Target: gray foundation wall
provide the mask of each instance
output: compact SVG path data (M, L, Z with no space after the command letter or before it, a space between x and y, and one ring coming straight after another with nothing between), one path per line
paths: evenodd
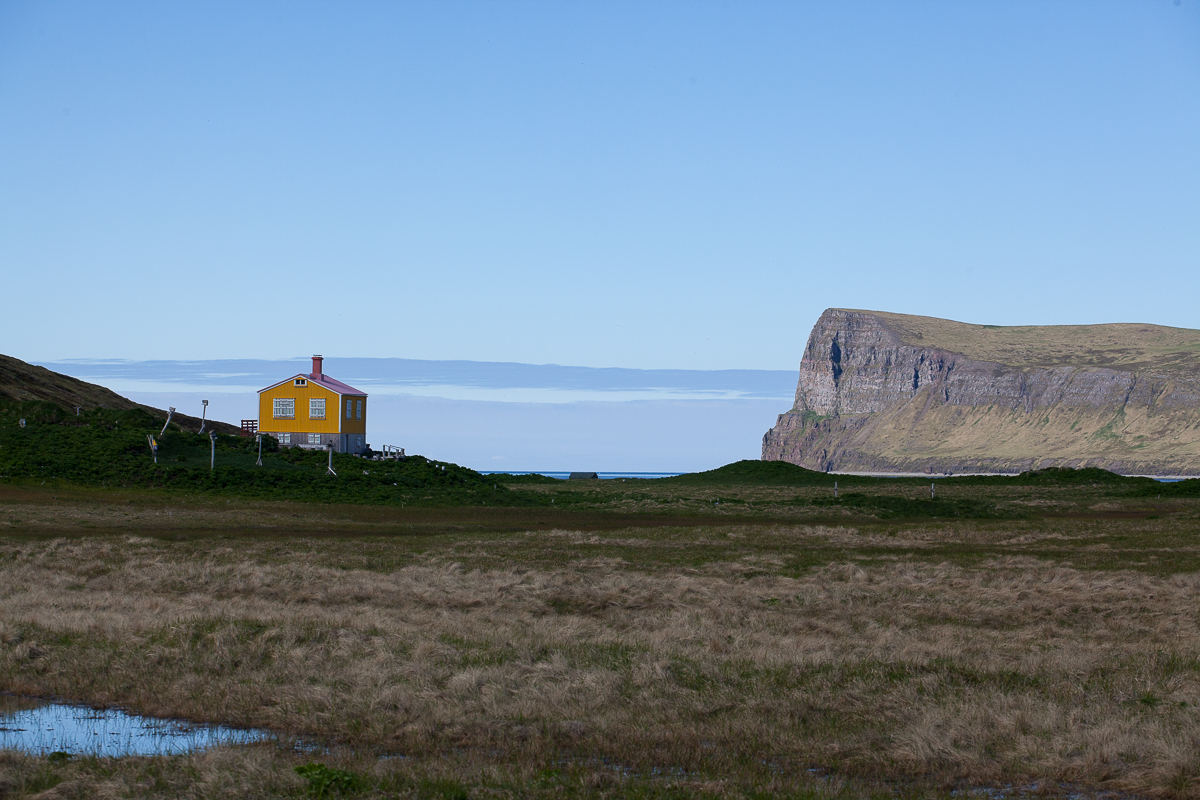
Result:
M331 441L335 451L357 455L361 454L367 447L365 434L316 434L318 442L310 442L308 433L300 432L283 433L260 429L260 433L272 436L280 442L281 446L302 447L310 447L323 450ZM284 438L290 436L290 441Z

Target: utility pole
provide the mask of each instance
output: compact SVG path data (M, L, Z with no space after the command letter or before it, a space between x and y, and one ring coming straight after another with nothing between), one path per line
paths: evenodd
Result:
M262 433L256 435L258 447L258 456L256 466L263 467L262 460Z
M215 471L215 444L217 437L217 433L214 431L209 434L210 438L211 450L210 471Z
M170 423L173 414L176 409L173 407L169 407L168 417L160 433L161 437L165 432Z
M204 433L205 428L206 424L206 413L209 402L207 399L203 399L202 402L203 407L202 414L202 425L198 433Z
M333 442L329 442L327 445L329 455L328 462L328 468L327 466L328 473L333 475L336 477L337 475L332 466Z

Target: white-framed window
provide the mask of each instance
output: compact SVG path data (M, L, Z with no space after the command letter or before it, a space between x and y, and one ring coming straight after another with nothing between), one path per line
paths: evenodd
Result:
M305 387L307 384L307 380L302 378L298 378L294 380L294 386L301 387Z
M352 419L352 400L347 398L346 403L346 409L345 411L346 419Z
M308 433L308 444L313 445L321 445L321 434L317 433Z
M275 434L280 444L287 445L291 444L291 433L278 433L280 434Z
M362 419L363 404L363 400L356 400L356 419Z
M326 413L326 398L310 398L310 404L309 413L310 419L325 419Z
M293 419L295 416L295 398L273 398L273 417L279 419Z

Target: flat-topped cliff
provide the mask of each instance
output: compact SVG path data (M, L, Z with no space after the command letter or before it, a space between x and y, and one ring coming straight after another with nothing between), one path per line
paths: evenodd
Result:
M1051 466L1095 466L1127 474L1200 475L1200 331L1143 324L1000 327L881 312L833 309L824 312L811 332L803 355L794 405L764 437L762 459L787 461L812 469L847 472L1013 472Z

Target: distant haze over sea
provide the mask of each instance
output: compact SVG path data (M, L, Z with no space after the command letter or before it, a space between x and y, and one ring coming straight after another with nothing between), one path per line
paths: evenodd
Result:
M367 437L372 445L395 444L417 453L486 470L693 471L760 455L762 434L792 405L797 372L781 370L697 370L598 368L495 362L325 357L324 372L371 394ZM74 360L38 363L50 369L108 387L139 402L199 414L201 398L210 400L209 415L232 423L257 417L256 390L312 367L306 357L284 360L139 361L113 360Z

